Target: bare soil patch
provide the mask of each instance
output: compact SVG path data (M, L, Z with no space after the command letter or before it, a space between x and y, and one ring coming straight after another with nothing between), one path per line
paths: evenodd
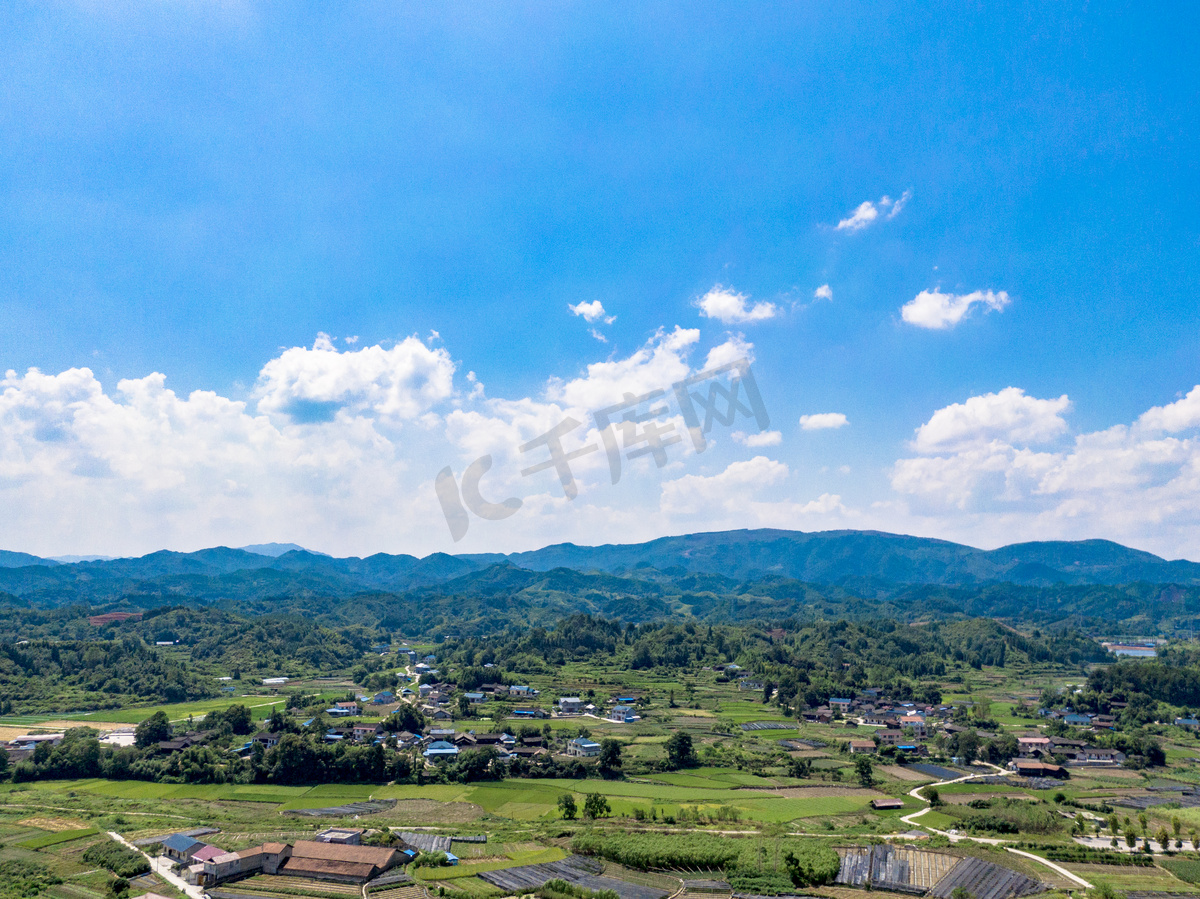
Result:
M390 822L413 824L438 823L454 824L470 822L482 817L485 813L482 807L472 803L461 802L445 803L427 799L402 799L391 809L377 817Z
M88 825L80 821L71 819L46 817L29 817L16 823L52 832L60 832L70 830L86 829Z

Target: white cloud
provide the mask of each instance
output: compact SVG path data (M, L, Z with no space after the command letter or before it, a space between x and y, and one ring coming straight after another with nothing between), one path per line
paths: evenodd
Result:
M782 441L782 434L778 431L767 431L750 434L740 431L735 431L730 435L733 440L741 445L752 448L781 445Z
M833 293L829 284L823 284L814 291L813 296L815 300L825 300L832 301L833 297Z
M758 302L751 306L747 305L748 296L734 291L721 285L716 285L695 302L702 316L717 320L724 324L737 324L758 322L774 318L778 313L778 307L768 302Z
M897 216L911 197L911 191L905 191L899 199L893 200L885 194L877 203L865 201L853 210L850 215L838 222L836 230L855 232L862 230L876 222L883 213L889 221Z
M663 483L660 505L661 510L668 515L693 515L698 514L719 515L742 510L750 498L762 488L780 484L787 478L789 471L785 464L761 455L748 460L731 463L723 472L712 476L688 475Z
M937 411L918 431L914 448L927 455L898 460L890 473L893 488L905 498L908 531L929 530L932 524L944 535L974 533L995 544L1018 539L1076 539L1099 536L1136 545L1150 544L1167 555L1200 552L1195 536L1200 519L1200 420L1191 414L1188 398L1200 391L1199 386L1181 401L1146 411L1132 426L1120 425L1075 436L1065 447L1053 444L1068 430L1062 415L1070 409L1067 397L1041 401L1013 388Z
M729 336L725 342L712 348L706 357L703 369L712 369L726 364L744 359L752 364L755 360L753 344L745 340L741 334Z
M582 302L572 305L568 304L568 308L574 315L583 317L589 324L602 320L607 324L615 322L616 316L607 316L601 300L596 300L589 303Z
M1200 387L1196 387L1184 397L1174 403L1159 407L1154 407L1142 414L1138 420L1138 425L1145 430L1173 433L1193 428L1200 427Z
M331 420L340 412L375 415L396 419L413 419L452 395L455 366L446 350L429 348L416 337L409 337L389 349L377 345L338 353L328 335L321 333L311 349L291 348L262 367L255 392L259 411L287 416L293 421L307 423Z
M955 451L991 443L996 440L1019 444L1044 443L1063 435L1069 426L1062 416L1071 406L1066 394L1056 399L1039 399L1026 395L1022 389L1009 387L995 393L972 397L963 403L956 403L936 411L926 423L917 429L913 448L923 454Z
M988 311L1002 311L1011 302L1007 292L977 291L963 295L946 294L935 289L923 291L901 308L901 316L906 323L926 329L946 329L957 325L970 311L973 306L982 305Z
M819 413L815 414L802 415L799 420L800 427L804 430L814 430L837 429L849 424L847 417L842 413Z

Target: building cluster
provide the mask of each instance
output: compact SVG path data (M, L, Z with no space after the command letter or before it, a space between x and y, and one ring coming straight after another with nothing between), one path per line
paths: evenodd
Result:
M175 864L188 883L207 888L232 880L259 874L290 876L352 884L364 884L396 866L406 864L416 857L418 850L403 843L398 847L361 846L362 829L332 828L316 835L315 839L283 843L269 842L233 853L183 834L172 834L161 840L163 854Z
M827 723L838 717L851 725L875 728L871 737L849 740L849 749L852 754L875 753L880 747L891 746L910 755L928 755L927 743L938 736L949 738L966 731L968 727L954 722L954 706L909 702L891 703L876 690L868 690L855 698L833 697L822 707L801 713L804 720ZM1067 777L1066 767L1113 767L1121 765L1126 759L1125 754L1117 750L1096 746L1084 740L1050 736L1036 732L1017 736L1018 754L1009 764L1009 769L1025 777ZM1113 730L1115 723L1113 716L1076 713L1067 710L1051 711L1042 709L1043 716L1071 725L1090 728L1095 733ZM975 729L982 740L994 739L997 735Z
M584 715L603 718L611 722L631 724L641 720L634 705L641 697L636 695L612 696L605 704L608 708L603 710L587 700L577 697L563 697L558 700L555 710L558 717L572 717Z

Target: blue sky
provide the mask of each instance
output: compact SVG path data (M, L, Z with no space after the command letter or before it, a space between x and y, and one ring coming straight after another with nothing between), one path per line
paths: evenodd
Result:
M992 546L1025 539L1107 537L1173 556L1200 558L1200 409L1197 187L1199 80L1187 44L1200 16L1194 5L963 4L314 4L76 2L5 7L0 18L0 371L8 371L0 396L0 545L40 553L131 553L280 539L339 553L517 550L557 541L619 541L721 527L882 528ZM662 468L642 456L614 486L598 450L581 462L579 497L568 501L551 475L522 477L520 445L570 415L585 423L596 408L700 370L712 359L749 358L772 422L767 436L715 431L704 454L682 440ZM444 465L456 476L483 454L494 456L484 494L524 499L521 510L500 522L472 517L466 537L454 543L432 485Z

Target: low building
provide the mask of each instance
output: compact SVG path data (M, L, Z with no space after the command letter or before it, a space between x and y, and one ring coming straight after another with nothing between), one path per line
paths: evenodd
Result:
M356 828L340 828L332 827L315 835L315 842L332 843L342 845L360 845L364 829Z
M834 711L840 712L844 714L848 713L854 704L853 700L849 698L831 698L828 702L829 708Z
M897 746L904 741L904 735L902 731L895 729L885 729L877 732L877 737L882 745L888 745Z
M484 703L488 701L487 695L481 692L468 692L463 694L470 704L477 704Z
M176 862L182 863L190 861L194 853L204 848L205 844L191 837L180 834L171 834L161 841L164 853L168 858Z
M601 744L584 737L579 737L567 743L567 754L576 757L594 757L599 755L601 751Z
M1065 779L1070 776L1064 767L1030 759L1014 759L1008 765L1009 769L1020 776L1031 777Z
M608 718L612 721L622 723L634 723L640 720L640 718L632 707L621 705L617 705L609 713Z
M561 697L558 703L560 712L564 714L580 714L584 705L584 701L578 697Z
M443 740L439 740L430 744L423 754L426 759L432 762L438 762L456 758L459 752L459 748L452 743Z
M849 754L872 754L876 752L877 748L875 742L871 740L853 740L849 741Z
M892 810L904 808L904 801L899 798L880 798L872 800L871 805L874 810Z

